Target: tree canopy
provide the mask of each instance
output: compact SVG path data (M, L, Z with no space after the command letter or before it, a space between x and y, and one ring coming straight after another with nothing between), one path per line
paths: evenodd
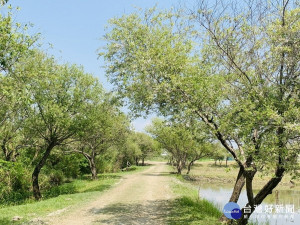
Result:
M241 168L230 201L236 202L246 179L248 205L254 210L254 205L259 205L263 200L278 184L285 173L294 171L298 165L295 160L299 154L299 30L299 9L291 1L283 1L282 5L271 5L262 1L243 4L226 3L213 6L203 0L194 9L179 11L158 11L154 9L146 10L143 14L135 13L110 20L111 30L105 35L108 45L103 54L107 62L107 75L116 88L120 95L129 99L129 107L137 114L154 111L169 117L190 116L206 124L210 131L215 137L232 156ZM274 174L274 178L270 179L257 195L253 196L252 181L258 170ZM247 223L246 219L241 220L241 224Z
M191 166L195 161L200 159L200 158L212 156L213 146L209 141L209 137L206 135L205 130L200 130L198 127L191 123L165 121L158 119L154 119L151 125L147 127L147 132L153 135L155 139L160 145L160 147L170 153L175 164L177 169L177 173L181 174L183 169L188 162L188 173L190 172Z

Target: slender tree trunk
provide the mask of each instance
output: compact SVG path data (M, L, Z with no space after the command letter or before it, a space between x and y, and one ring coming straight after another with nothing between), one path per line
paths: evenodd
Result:
M241 193L242 190L245 184L245 180L244 169L243 167L240 167L240 169L234 186L232 194L229 200L229 202L237 202ZM229 222L230 220L223 214L220 219L221 222Z
M185 153L182 161L182 168L186 168L186 161L187 155Z
M95 162L95 159L91 157L90 162L90 167L92 176L92 180L96 180L98 178L97 175L97 170Z
M277 189L275 192L275 204L278 205L279 205L279 193Z
M260 205L267 196L272 193L273 189L281 182L282 178L284 176L285 168L283 167L282 150L283 146L284 148L284 142L282 139L282 135L284 132L284 128L280 126L277 130L277 134L279 139L278 144L277 143L279 149L278 160L278 165L275 172L275 176L269 180L267 184L259 191L257 195L253 198L252 181L253 178L255 174L254 172L253 176L247 176L246 180L247 194L248 198L248 202L245 207L251 207L251 211L247 210L247 213L244 212L244 207L242 210L242 217L239 219L238 224L241 225L246 225L251 215L254 211L255 210L254 205Z
M194 160L190 161L190 163L188 165L187 169L187 173L185 174L189 174L191 169L191 167L195 161L196 160Z
M96 157L96 153L95 155L94 151L92 151L91 155L86 154L88 153L83 154L88 161L89 163L90 171L91 169L92 180L96 180L97 178L97 170L95 161Z
M46 161L50 154L52 149L54 148L56 144L55 142L51 142L48 146L42 158L36 166L32 174L32 180L33 194L36 200L40 200L41 199L41 195L38 178L39 176L39 174L43 166L45 165Z
M90 171L91 171L92 179L95 180L98 178L97 175L97 170L95 161L96 159L96 155L94 151L90 154L88 154L82 151L72 150L74 151L68 151L65 153L77 153L81 154L88 160Z
M243 187L244 187L245 183L245 180L244 169L245 168L241 167L240 168L236 181L232 194L229 201L232 202L237 202L238 200Z
M228 157L226 157L226 168L228 165Z
M139 166L139 160L136 156L135 160L136 166Z
M172 163L171 165L174 166L176 165L176 162L173 158Z
M275 173L275 177L270 179L266 185L262 188L254 198L253 201L253 205L260 205L266 197L270 194L272 194L273 189L279 184L282 179L285 169L281 167L282 168L278 167ZM250 203L249 201L246 205L246 207L251 207L251 212L247 213L243 213L245 208L242 209L242 215L241 219L238 220L238 224L241 225L246 225L248 222L249 218L254 211L254 207L252 208Z
M5 158L6 161L10 161L9 157L7 153L6 147L4 143L6 142L4 140L2 144L1 143L1 148L5 157Z
M170 165L174 166L172 165L174 164L173 161L174 161L173 156L171 156L170 161Z
M5 161L15 161L11 158L14 158L12 157L13 155L13 151L9 151L6 146L6 142L7 143L5 139L4 139L2 144L1 146L3 153L5 157Z
M142 166L146 165L145 164L144 162L145 158L142 158Z
M182 161L180 160L178 161L177 162L177 174L181 174L182 172Z

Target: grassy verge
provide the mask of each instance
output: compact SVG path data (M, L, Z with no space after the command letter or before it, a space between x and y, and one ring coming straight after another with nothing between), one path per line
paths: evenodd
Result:
M197 190L189 184L184 182L182 176L172 175L175 178L172 184L172 189L175 195L179 197L171 203L172 207L171 213L169 217L169 224L179 224L204 225L213 224L215 225L220 224L218 220L222 213L210 202L204 199L199 199Z
M234 161L229 161L227 168L224 161L221 165L218 163L215 165L214 161L210 160L197 161L192 168L190 173L190 177L196 181L195 183L199 182L199 183L219 186L220 184L224 187L228 187L231 188L236 179L239 169ZM300 179L292 179L292 175L286 174L280 183L276 188L276 190L289 190L293 187L293 190L300 190ZM261 174L263 173L258 172L255 177L253 184L253 188L257 190L261 189L269 180L271 176ZM294 185L289 181L293 180ZM185 174L186 170L182 173Z
M75 180L69 183L64 184L60 186L55 190L51 190L53 192L45 193L49 199L38 201L40 202L30 202L26 204L1 208L0 209L0 224L5 225L20 224L35 218L43 217L58 210L62 210L68 207L85 204L86 203L94 199L100 193L116 184L124 175L129 174L135 173L143 170L150 167L146 166L141 167L137 167L136 170L122 172L116 173L100 174L99 179L95 181L91 181L90 179L85 179ZM12 221L12 218L16 216L23 218L18 221ZM50 199L51 195L56 195L60 194L59 196L51 198ZM72 194L63 194L69 191Z

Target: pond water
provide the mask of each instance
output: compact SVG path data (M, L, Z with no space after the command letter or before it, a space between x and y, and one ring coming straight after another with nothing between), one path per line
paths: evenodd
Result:
M261 207L256 210L251 216L251 221L256 221L260 224L266 224L267 220L269 225L296 225L300 224L300 191L292 190L283 190L275 191L265 199ZM210 184L200 184L196 185L199 190L199 194L200 198L204 198L212 202L222 211L224 206L228 201L232 192L232 186L224 186L208 183ZM241 208L248 202L245 189L243 190L239 199L238 203Z

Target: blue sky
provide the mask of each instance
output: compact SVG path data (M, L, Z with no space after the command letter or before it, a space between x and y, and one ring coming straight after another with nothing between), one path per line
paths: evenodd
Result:
M49 47L48 43L52 44L54 49L48 52L55 55L58 60L63 63L68 62L83 65L86 71L99 78L103 85L109 91L113 86L107 82L103 67L104 63L102 59L97 59L97 55L96 51L105 44L101 38L105 33L105 28L108 24L108 20L114 17L118 17L124 14L128 14L138 9L134 7L145 8L153 7L156 3L158 8L170 8L180 2L180 0L163 0L159 1L151 0L115 0L111 1L97 0L35 0L10 0L9 3L14 7L20 6L21 10L15 14L15 20L22 23L32 22L35 26L31 29L33 33L41 33L43 48L48 49ZM139 118L132 122L136 130L142 131L145 125L149 124L150 118L146 119Z

